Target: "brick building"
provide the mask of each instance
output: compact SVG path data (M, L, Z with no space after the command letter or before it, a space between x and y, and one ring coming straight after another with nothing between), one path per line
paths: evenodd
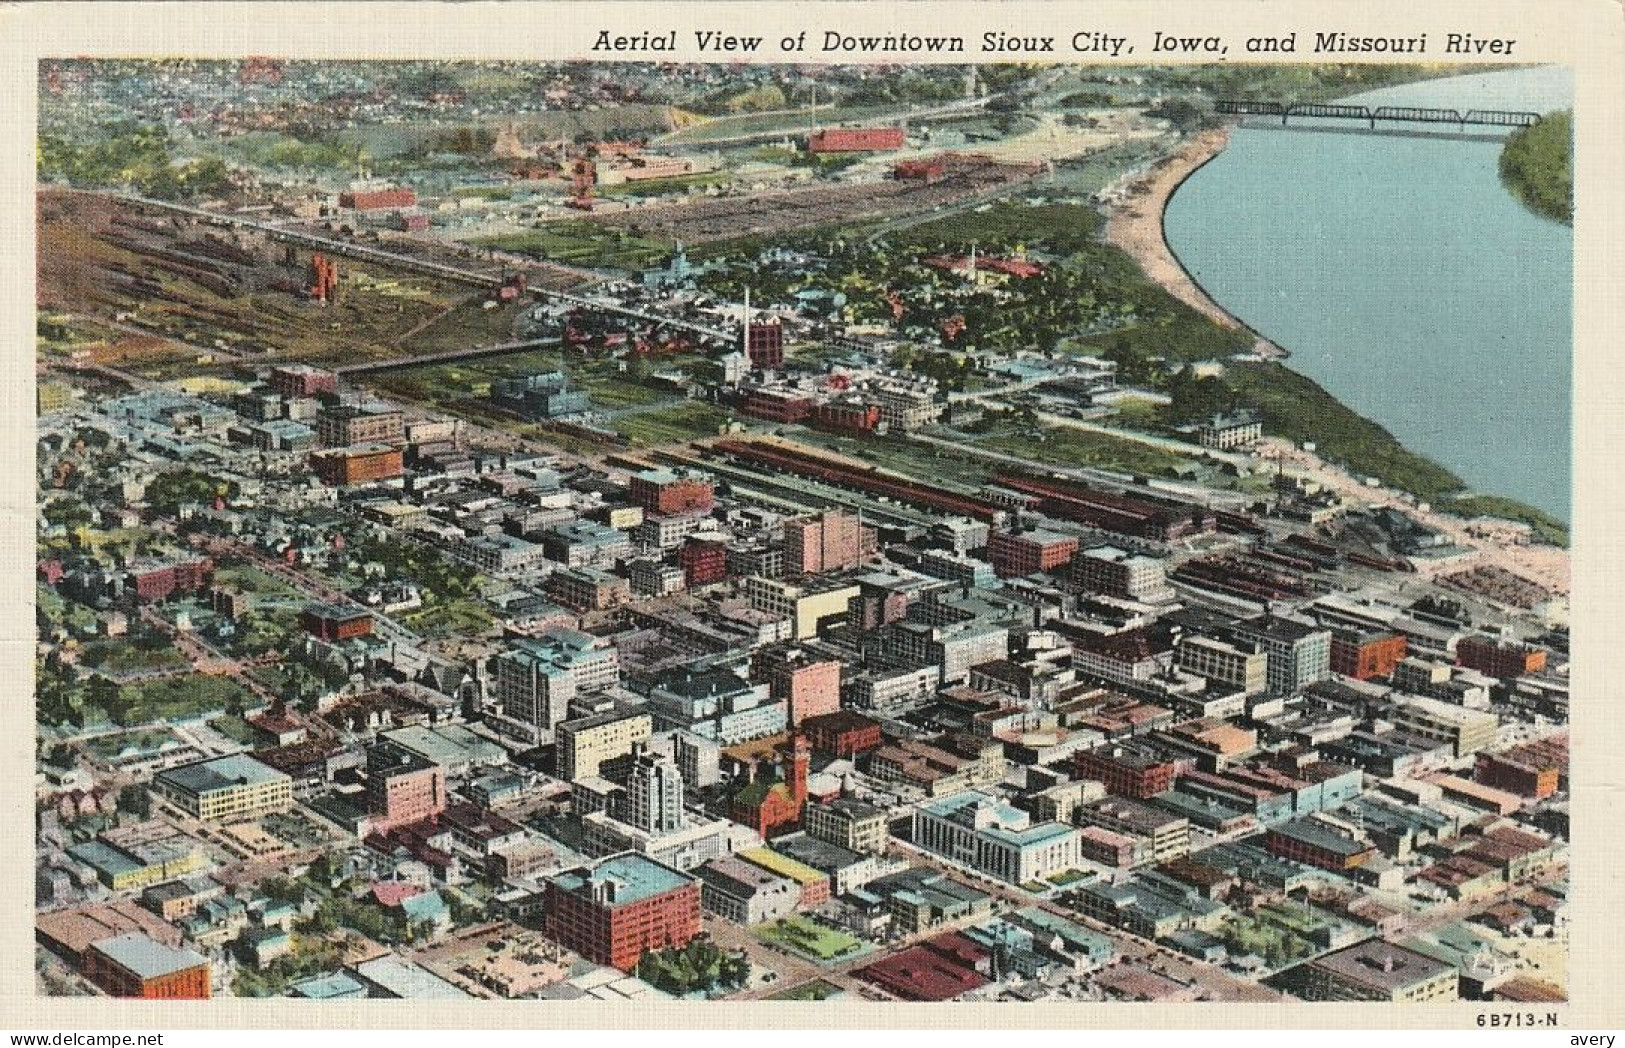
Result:
M634 852L615 856L548 878L544 892L544 933L593 962L632 972L644 952L684 946L701 932L701 887L695 879Z
M1180 762L1167 760L1119 747L1108 747L1100 749L1079 751L1074 758L1074 774L1076 778L1101 782L1110 794L1136 799L1147 799L1171 790L1184 767Z
M768 683L772 699L787 703L791 726L799 726L808 718L836 712L840 708L841 664L838 659L817 657L801 647L778 647L760 650L753 656L751 679L757 683Z
M562 569L549 576L544 585L545 590L552 598L565 606L578 611L599 611L621 606L631 601L631 592L628 580L596 568Z
M987 548L987 557L1000 577L1018 577L1065 567L1070 563L1078 548L1078 538L1039 529L1014 532L997 531L990 535Z
M303 365L291 365L273 368L269 380L269 385L278 394L287 398L306 398L337 393L337 377L335 373Z
M445 767L382 742L368 750L367 798L370 828L375 832L399 825L425 820L443 812L447 804Z
M127 572L127 581L138 602L143 604L161 601L177 593L192 594L208 588L211 583L214 565L210 559L134 566Z
M881 726L877 721L848 710L837 710L826 714L810 717L801 721L799 727L808 739L815 752L837 758L852 757L879 748L884 741Z
M728 548L725 542L690 537L679 552L678 563L683 572L685 583L688 588L720 582L728 576L727 557Z
M398 187L372 190L357 190L344 192L339 195L339 208L351 210L389 210L415 207L417 199L413 189Z
M1331 668L1334 673L1362 680L1387 677L1407 655L1407 639L1403 634L1390 631L1362 631L1333 629L1331 644Z
M784 362L784 336L782 324L775 322L763 323L751 322L748 327L745 339L747 356L753 368L761 370L775 370L781 368Z
M1481 784L1528 798L1544 798L1568 787L1568 740L1566 734L1514 747L1500 753L1479 753L1476 758L1474 777Z
M1376 854L1376 847L1356 835L1353 829L1324 818L1306 817L1289 821L1270 828L1265 837L1265 848L1270 854L1335 872L1345 872L1363 864Z
M359 607L342 607L321 603L309 605L300 613L300 627L311 635L325 641L343 641L358 637L371 635L373 631L373 619L370 613Z
M649 513L665 515L710 511L714 504L714 486L710 480L698 474L662 469L652 469L635 474L631 477L629 491L632 501Z
M810 133L807 139L807 148L810 153L818 154L846 152L875 152L902 149L907 137L902 127L883 127L878 128L839 128L823 129Z
M393 443L404 438L404 415L398 411L371 411L353 406L341 405L323 409L315 418L317 438L326 447L341 447L359 444Z
M399 449L384 447L335 450L314 453L309 461L321 483L331 486L353 485L398 477L404 474L403 452Z
M82 971L85 977L111 996L152 1000L205 999L210 997L210 971L208 959L192 950L168 946L136 932L92 943L84 955Z
M752 768L752 780L733 796L728 816L732 821L748 826L765 838L798 826L807 798L807 779L811 756L811 745L803 736L795 735L787 745L779 747L778 779L771 778L775 767L761 760Z
M858 516L842 511L827 511L815 517L789 521L785 525L785 573L791 576L829 572L855 566L861 561L864 548L863 527Z
M1517 644L1500 643L1489 637L1464 637L1456 646L1457 661L1459 665L1499 678L1512 678L1545 670L1548 655L1543 649Z

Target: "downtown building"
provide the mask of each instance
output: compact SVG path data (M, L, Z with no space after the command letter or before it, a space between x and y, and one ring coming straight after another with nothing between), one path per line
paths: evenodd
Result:
M551 938L593 962L632 972L645 952L685 946L701 931L701 887L694 878L646 857L631 853L615 856L548 878L544 891L544 932Z
M968 791L928 801L914 811L912 841L918 846L968 868L1013 884L1025 884L1078 866L1082 859L1079 830L1061 823L1033 822L1030 815L981 791Z
M567 718L569 704L579 695L602 692L619 682L619 653L611 643L576 630L554 629L536 638L521 638L509 649L491 660L492 694L506 719L532 729L538 739L552 740L555 729Z

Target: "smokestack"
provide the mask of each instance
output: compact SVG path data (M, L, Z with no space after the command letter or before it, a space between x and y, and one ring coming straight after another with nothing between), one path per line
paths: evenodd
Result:
M741 351L749 355L750 341L750 323L751 319L750 298L750 290L748 286L744 289L743 319L741 340Z

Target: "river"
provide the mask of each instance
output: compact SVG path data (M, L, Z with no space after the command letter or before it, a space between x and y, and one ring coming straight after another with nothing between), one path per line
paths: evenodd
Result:
M1383 425L1408 447L1447 466L1476 491L1516 498L1568 522L1571 484L1572 230L1525 209L1498 180L1499 141L1465 141L1433 134L1371 135L1347 127L1317 131L1241 125L1233 133L1228 147L1184 183L1168 204L1163 227L1170 247L1198 283L1224 308L1291 353L1289 366L1312 378L1353 409ZM1382 89L1348 98L1356 104L1547 111L1572 106L1572 78L1566 69L1542 68L1481 74Z

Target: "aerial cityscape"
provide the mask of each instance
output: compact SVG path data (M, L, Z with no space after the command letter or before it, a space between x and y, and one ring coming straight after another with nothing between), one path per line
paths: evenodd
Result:
M891 65L313 61L51 60L38 72L35 976L39 995L168 999L966 1002L1509 1002L1537 1017L1568 996L1570 86L1564 70L1397 65Z

